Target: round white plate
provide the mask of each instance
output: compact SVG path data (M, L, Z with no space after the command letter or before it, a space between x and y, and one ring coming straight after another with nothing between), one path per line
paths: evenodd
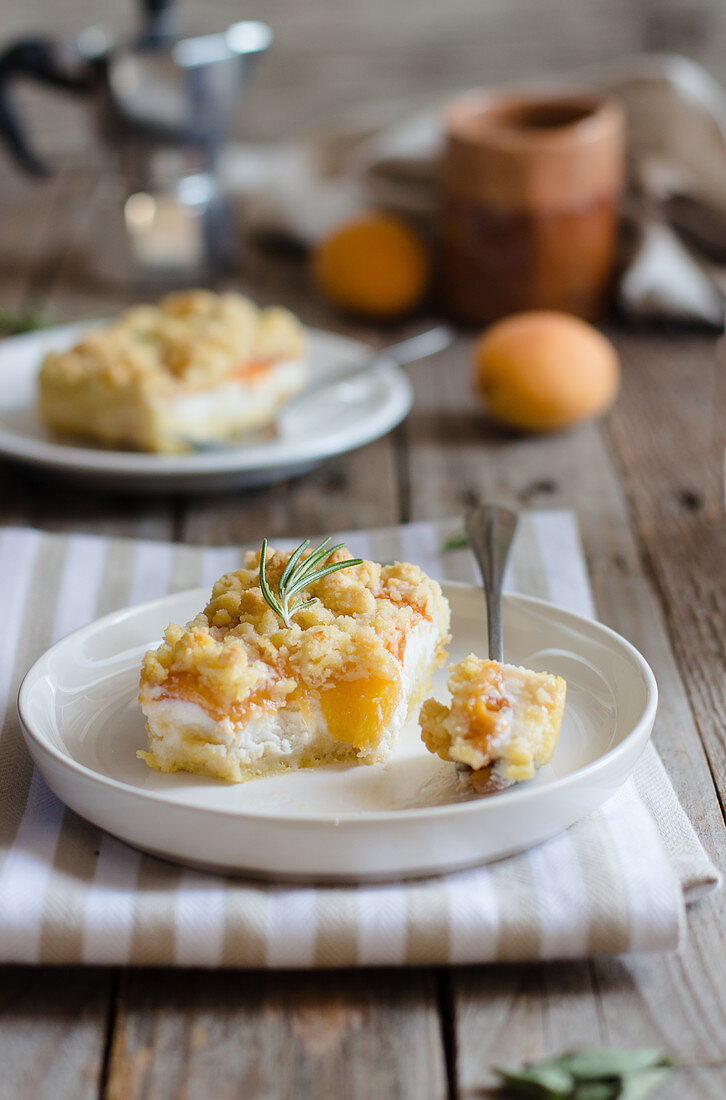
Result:
M476 799L459 790L454 767L429 754L422 745L415 719L407 725L387 766L341 766L299 771L237 785L183 773L160 774L135 757L146 744L144 721L136 699L141 654L159 638L168 621L188 621L203 605L209 593L199 588L108 615L56 644L31 668L19 692L19 713L30 752L48 784L74 811L132 845L176 861L208 868L282 879L363 880L419 876L485 862L532 846L558 833L599 805L628 778L650 735L658 695L653 675L642 656L623 638L603 626L535 599L509 595L504 598L505 651L508 661L564 675L568 682L567 707L554 759L532 782ZM469 585L444 585L453 612L451 660L485 648L482 592ZM445 672L435 677L435 694L445 700Z
M376 368L362 378L340 384L313 401L306 402L286 418L284 437L252 446L229 447L215 451L171 456L105 449L64 440L47 429L35 413L36 378L46 351L71 347L92 322L60 326L0 341L0 455L82 482L129 492L188 492L253 487L277 481L306 472L329 457L358 448L388 432L406 416L411 407L412 391L407 376L392 363ZM363 343L312 328L308 330L310 375L326 374L370 355L371 349Z

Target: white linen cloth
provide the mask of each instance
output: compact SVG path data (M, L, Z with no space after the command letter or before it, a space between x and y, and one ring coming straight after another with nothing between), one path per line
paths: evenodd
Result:
M61 804L33 769L18 724L14 700L22 676L44 648L70 631L115 608L202 583L209 584L241 561L239 548L204 548L7 528L0 531L0 603L5 614L0 649L0 962L77 963L255 967L316 967L460 963L575 957L629 951L659 951L677 948L685 933L685 904L717 887L719 879L678 802L654 749L648 747L632 779L599 810L558 837L526 853L480 868L416 882L358 886L295 886L263 884L186 869L137 852L85 822ZM575 520L569 512L543 511L524 514L508 580L509 588L543 596L586 616L594 611ZM475 567L467 550L444 551L444 539L459 525L453 521L347 534L345 538L352 553L384 561L395 557L415 561L434 577L473 580Z
M640 319L672 319L724 328L726 284L726 93L701 65L678 55L643 54L517 85L521 90L558 92L568 88L598 90L619 98L626 110L628 134L628 187L624 210L629 231L624 247L618 299L624 314ZM306 138L279 144L232 146L225 153L221 174L228 192L238 197L242 224L247 231L283 235L308 245L343 220L369 208L383 208L415 218L425 230L431 231L436 203L436 177L443 130L443 102L422 105L400 104L358 109Z

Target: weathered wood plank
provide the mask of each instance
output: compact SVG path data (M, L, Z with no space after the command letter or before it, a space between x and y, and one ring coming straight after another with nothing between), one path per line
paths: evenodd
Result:
M0 969L0 1096L5 1100L20 1097L32 1097L41 1100L93 1100L97 1097L104 1054L106 1023L112 981L110 971L97 969L42 968L5 966Z
M264 489L199 497L185 502L178 535L183 541L206 545L257 542L263 537L327 534L332 531L397 523L400 511L394 452L390 440L381 440L354 453L328 461L317 471L302 478Z
M341 1097L364 1100L374 1096L437 1100L446 1096L446 1083L432 973L424 971L364 973L231 973L129 972L111 1054L106 1100L171 1100L182 1095L187 1100L207 1100L211 1090L215 1100L257 1100L296 1096Z
M494 1082L492 1066L516 1066L529 1059L536 1059L546 1050L558 1050L581 1045L597 1045L602 1041L598 1016L598 1003L587 962L539 966L497 966L456 971L452 978L456 1030L457 1076L460 1097L479 1096L481 1089Z
M708 337L680 336L677 346L671 337L645 337L632 334L621 339L626 367L623 395L611 419L610 428L623 482L644 546L646 563L659 590L677 658L688 685L689 696L722 798L726 795L726 659L726 527L714 528L704 521L704 503L708 493L715 497L721 487L714 484L715 466L707 449L714 418L724 419L726 410L710 406L711 376L715 366L715 342Z
M661 338L631 334L619 339L626 369L623 395L608 423L620 466L620 473L644 551L645 564L658 590L678 666L688 688L688 700L723 804L726 782L723 723L726 712L726 670L722 640L726 633L726 607L722 598L726 576L726 529L714 529L704 522L702 503L714 472L707 455L710 420L724 411L709 407L709 373L713 365L714 342L706 337ZM637 992L610 997L602 1006L611 1032L617 1036L650 1032L653 1022L671 1047L698 1061L726 1056L724 974L720 969L725 908L721 895L691 911L689 943L682 959L668 958L641 977ZM658 741L679 794L717 863L723 868L724 842L712 829L713 815L687 778L694 758L682 701L662 689L665 704L660 710L659 730L667 720L674 733ZM693 1095L721 1096L726 1067L716 1070L693 1070ZM603 978L617 975L619 963L601 966ZM656 632L637 641L646 652L657 636ZM675 978L681 993L676 1001L671 990ZM664 709L675 703L678 713L664 715Z

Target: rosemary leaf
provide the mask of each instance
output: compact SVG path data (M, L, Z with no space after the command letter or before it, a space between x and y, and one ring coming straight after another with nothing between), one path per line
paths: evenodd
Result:
M292 609L291 614L296 614L301 611L310 606L320 602L319 597L313 597L308 600L295 604L294 608Z
M259 580L260 586L263 596L269 605L283 620L287 626L291 625L282 607L273 594L267 582L266 576L267 540L265 537L263 540L260 558Z
M362 564L362 559L349 559L341 562L331 563L303 577L298 580L294 580L287 590L287 595L293 595L315 583L319 580L332 573L345 568Z
M340 543L335 546L328 549L327 545L330 541L329 537L315 549L311 553L301 564L296 572L296 580L300 579L305 575L310 574L318 564L326 559L337 550L341 548L344 544Z
M301 556L310 544L310 539L305 539L292 554L282 573L279 584L279 589L282 591L286 585L289 578Z

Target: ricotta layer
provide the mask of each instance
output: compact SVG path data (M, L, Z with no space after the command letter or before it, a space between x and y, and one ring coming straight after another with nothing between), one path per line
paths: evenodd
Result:
M269 423L280 406L304 387L307 376L307 368L304 360L286 360L270 366L264 377L250 382L242 381L225 382L212 389L181 395L171 400L163 417L163 427L166 437L171 441L177 440L180 446L226 439L232 435Z

